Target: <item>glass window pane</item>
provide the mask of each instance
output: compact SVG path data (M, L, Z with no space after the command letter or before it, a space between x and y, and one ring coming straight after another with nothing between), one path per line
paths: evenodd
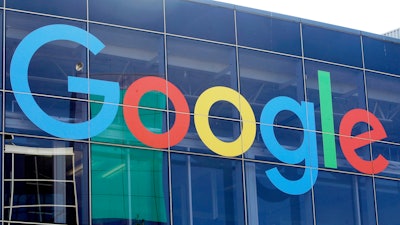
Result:
M350 161L346 158L344 154L338 137L340 136L326 133L322 134L317 132L317 150L319 158L318 162L320 168L332 168L330 163L334 160L336 161L337 167L332 169L337 169L343 171L348 171L356 173L362 173L356 169ZM370 145L368 144L356 149L356 153L358 157L366 161L371 161L371 154ZM330 138L334 141L333 145L329 144L324 145L323 138L324 134L329 140ZM330 154L332 150L333 148L334 154ZM358 138L353 137L354 140Z
M136 130L132 132L127 126L125 117L123 111L123 106L118 106L118 111L116 116L110 126L109 126L103 131L99 134L91 138L92 141L127 145L131 146L150 147L140 139L141 138L134 134L141 131ZM167 123L166 112L161 110L154 110L140 107L124 106L130 109L137 109L139 114L139 118L137 118L143 125L147 130L155 134L159 134L163 133L167 131ZM101 109L103 105L102 103L92 102L90 104L91 117L95 117ZM165 104L151 104L155 107L165 107ZM147 98L149 101L155 98Z
M376 189L376 202L378 214L379 224L394 224L398 223L398 213L400 209L400 205L398 204L400 201L400 190L399 181L393 180L377 179L376 177L375 181Z
M214 136L222 142L232 142L238 140L239 146L237 149L231 149L232 151L239 152L243 152L241 139L239 137L240 135L241 125L240 121L222 119L209 117L208 120L210 128ZM194 117L192 114L190 117L190 123L188 131L182 140L176 145L171 147L171 149L176 150L216 155L217 153L210 149L215 147L215 143L211 143L211 146L204 143L204 141L208 141L208 139L203 140L199 137L198 130L194 122ZM176 113L169 113L170 119L170 128L174 124ZM242 156L240 153L238 157Z
M200 95L206 90L212 87L218 86L222 86L237 90L238 86L237 82L236 65L236 59L235 48L231 47L173 37L167 38L168 66L168 80L176 86L184 95L189 105L190 112L194 112L194 106ZM215 109L211 111L210 115L215 116L219 116L239 119L237 109L230 103L219 102Z
M298 102L304 101L304 91L303 87L304 82L302 72L302 63L300 59L282 56L243 49L239 49L240 86L241 93L250 104L255 114L256 120L258 123L260 120L261 112L266 104L272 99L279 96L286 96L292 98ZM292 113L287 112L283 112L278 114L275 120L276 124L295 127L301 127L301 125L297 119Z
M36 52L29 65L29 74L28 79L31 92L35 93L77 98L88 98L83 94L74 93L68 91L67 76L87 77L86 64L86 48L76 43L68 41L54 41L43 46ZM47 25L54 24L66 24L86 30L85 23L69 21L33 15L11 12L7 12L6 17L7 17L6 46L6 89L11 90L10 77L10 63L16 48L23 38L34 30ZM80 71L76 71L76 65L82 63L85 67Z
M334 125L334 132L338 135L341 119L349 111L356 108L366 109L366 100L364 88L364 79L362 70L358 70L309 61L305 61L307 96L307 100L314 103L316 127L318 131L322 131L322 120L327 118L333 116ZM329 72L329 76L331 91L331 93L325 93L328 89L324 88L328 83L326 78L320 82L323 84L320 89L318 82L319 80L318 75L318 71L322 71ZM365 124L357 124L353 130L353 132L359 134L368 130ZM333 115L327 112L321 113L321 104L332 105ZM326 94L331 94L331 102L328 100L321 102L320 98L323 93ZM327 133L334 133L331 131L323 131Z
M244 225L244 220L242 170L242 165L240 160L234 160L175 154L171 154L172 196L172 204L174 208L173 213L174 218L173 220L175 225L185 225L189 224L198 225L208 224L219 225L223 225L227 224L234 225Z
M304 53L305 57L308 57L321 60L360 67L364 66L362 65L362 54L361 47L360 36L352 34L330 30L303 24L302 29L304 49Z
M237 22L238 44L244 46L286 53L288 54L301 55L300 26L298 22L287 21L276 19L270 17L257 15L238 11L236 15Z
M33 96L40 108L51 117L57 120L62 121L68 123L78 123L87 121L88 116L87 109L88 111L88 106L87 102L75 101L76 100L61 99ZM7 132L13 132L21 134L31 134L45 136L49 136L49 134L39 128L30 121L21 109L12 93L7 93L5 101L5 126ZM41 119L46 120L46 117ZM44 120L43 123L47 123Z
M264 172L276 166L266 164L246 162L246 192L248 211L248 224L270 225L274 224L297 225L304 225L313 224L313 219L311 191L301 195L289 195L277 189L270 181ZM283 176L289 179L298 179L304 173L304 169L300 168L279 166L279 170L282 171Z
M343 174L321 171L319 173L318 179L314 187L314 198L315 204L316 224L332 225L343 224L361 224L374 225L376 224L372 178L368 177Z
M88 165L88 145L84 143L22 137L14 135L12 140L7 140L4 150L4 175L4 215L8 216L3 219L25 222L62 224L88 224L89 205L88 198L89 194ZM8 210L12 207L12 211Z
M392 177L396 178L400 178L400 146L391 144L376 142L372 144L372 153L373 159L375 159L380 156L382 156L388 161L388 165L385 170L377 175Z
M187 36L234 44L235 42L234 13L232 9L224 8L201 3L181 0L168 0L166 3L166 18L167 32L170 33Z
M372 38L364 36L363 37L364 59L366 68L369 69L384 72L396 74L400 75L400 66L399 68L400 60L400 43L396 43Z
M141 150L139 149L93 144L91 145L92 199L92 224L107 224L111 221L115 224L145 224L164 225L169 224L169 215L168 166L167 157L166 153L158 151Z
M87 19L86 12L87 12L86 1L77 0L61 1L34 0L25 1L23 0L6 0L6 7L11 8L30 11L61 16L72 17L82 19Z
M298 149L302 145L304 138L304 132L306 131L301 130L285 128L274 126L273 128L276 139L281 146L286 149L290 152L291 150ZM256 137L253 144L249 150L245 154L246 158L259 160L271 162L276 162L285 163L276 158L270 151L265 143L264 139L261 136L260 130L260 126L272 126L270 125L261 124L261 125L257 124ZM301 161L298 165L304 165L305 161Z
M397 125L400 124L400 100L398 94L399 87L400 83L400 77L390 76L372 73L366 73L366 79L368 99L368 105L369 111L375 115L379 120L382 124L386 132L387 136L384 140L393 142L400 143L400 127Z
M130 85L138 79L148 76L155 76L164 78L165 74L164 69L164 43L162 35L148 33L119 28L90 24L90 32L104 43L105 47L100 53L95 56L90 57L90 78L115 82L119 83L121 94L120 103L122 103L124 94ZM92 95L92 100L100 100Z
M115 0L111 2L106 0L89 0L89 19L95 21L120 25L138 28L153 30L162 32L164 30L163 13L163 0ZM116 13L109 13L111 12L118 12Z

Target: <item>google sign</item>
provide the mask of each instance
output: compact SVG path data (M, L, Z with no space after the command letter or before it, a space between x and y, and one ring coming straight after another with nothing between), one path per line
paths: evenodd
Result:
M15 51L11 62L10 73L11 85L16 99L23 112L36 126L50 134L61 138L74 139L85 139L96 136L102 132L113 122L118 110L120 91L119 84L114 82L68 76L68 91L73 92L104 96L104 101L110 104L103 104L99 113L91 120L80 123L69 123L58 120L50 116L41 109L32 96L28 80L28 67L33 56L38 49L49 42L60 40L70 41L83 45L96 55L105 47L101 41L86 31L79 28L67 25L56 24L42 27L28 34L21 42ZM260 132L265 145L276 158L285 163L296 164L305 161L304 175L299 180L290 180L286 178L275 168L266 171L266 175L277 188L286 193L294 195L302 194L310 190L317 180L318 172L318 162L314 106L312 102L298 102L288 97L280 96L269 101L263 108L260 119ZM190 122L190 114L188 104L182 92L173 84L161 78L148 76L137 80L130 85L123 100L123 108L124 118L129 129L134 136L145 145L156 148L167 148L178 144L185 136L188 130ZM210 150L220 155L231 157L240 155L249 150L254 141L256 133L256 122L253 110L247 100L238 92L227 87L216 86L206 90L198 97L194 110L194 122L199 137ZM384 139L387 135L381 123L375 115L363 109L353 109L345 114L340 122L339 137L341 148L345 157L352 166L359 171L366 174L376 174L385 170L390 162L381 155L372 160L365 160L355 153L357 149L376 141ZM155 91L166 94L177 112L174 124L167 132L159 134L153 133L144 126L140 119L138 107L141 97L147 93ZM333 135L334 131L330 77L330 73L325 71L318 71L321 108L321 120L323 135L324 161L326 168L337 168L335 139ZM214 135L210 127L208 116L212 106L218 101L227 101L237 108L243 121L241 134L235 141L229 142L222 141ZM290 150L279 144L274 132L273 126L267 126L262 124L273 124L276 116L283 111L290 111L298 117L304 129L304 136L302 144L296 150ZM371 131L351 137L353 127L358 123L365 123L370 125Z

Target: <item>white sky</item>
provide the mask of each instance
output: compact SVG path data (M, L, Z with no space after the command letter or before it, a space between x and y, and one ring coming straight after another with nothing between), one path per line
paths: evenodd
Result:
M274 12L297 17L304 18L317 21L370 32L380 34L399 28L400 28L400 0L314 0L217 0L219 1Z

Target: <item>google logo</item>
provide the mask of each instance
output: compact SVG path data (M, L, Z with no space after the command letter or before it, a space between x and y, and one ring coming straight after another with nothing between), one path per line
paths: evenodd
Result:
M115 82L68 76L68 91L72 92L103 96L105 104L94 118L81 123L71 123L60 121L50 116L41 109L32 96L28 80L28 70L30 62L36 51L45 44L54 41L62 40L74 42L86 47L95 55L105 47L103 43L94 36L86 31L69 25L56 24L42 27L28 34L21 42L15 51L11 61L10 74L11 85L16 99L22 110L31 121L41 129L50 134L61 138L72 139L86 139L98 135L111 125L117 113L120 100L120 91L119 84ZM276 187L287 194L298 195L309 191L316 182L318 175L318 156L317 151L314 104L310 102L298 102L288 97L280 96L269 101L263 108L260 119L260 131L263 141L268 149L276 158L285 163L294 164L304 162L305 166L303 176L296 180L290 180L283 176L277 168L267 170L266 175ZM183 94L174 84L158 77L147 76L139 79L132 83L127 90L123 102L123 108L124 118L129 129L134 136L145 145L156 148L167 148L178 144L185 136L188 131L190 122L190 114L188 104ZM194 123L199 137L210 150L220 155L230 157L238 156L249 150L254 141L256 133L256 122L253 110L247 100L238 92L228 87L216 86L206 90L198 97L194 110ZM341 120L339 130L339 142L344 155L350 164L357 170L366 174L376 174L385 170L390 162L381 155L372 160L364 160L356 153L357 149L376 141L384 139L387 135L383 126L376 116L363 109L353 109L346 113ZM168 97L177 112L174 124L167 132L159 134L154 133L147 129L141 121L138 108L141 97L147 93L155 91L162 93ZM325 71L318 71L320 97L321 121L323 134L324 164L327 168L337 168L334 134L334 127L330 78L330 73ZM215 136L210 127L208 116L212 106L218 101L226 101L236 107L240 114L243 122L240 136L232 142L226 142ZM272 126L268 126L263 124L273 124L276 117L281 111L290 111L298 117L304 129L304 136L302 144L296 149L292 150L287 149L278 142ZM357 123L364 123L370 126L372 130L355 136L351 136L353 128Z

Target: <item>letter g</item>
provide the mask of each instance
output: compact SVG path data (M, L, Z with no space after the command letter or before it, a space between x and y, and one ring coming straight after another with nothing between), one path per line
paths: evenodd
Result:
M31 92L28 81L28 68L31 60L35 52L42 46L50 42L60 40L71 41L82 45L89 49L95 55L104 48L104 44L94 36L82 29L68 25L56 24L42 27L32 32L25 37L18 46L11 61L10 72L10 76L11 86L18 104L27 117L37 126L41 129L50 134L61 138L76 139L84 139L98 135L110 125L114 119L118 110L119 96L119 83L113 82L68 76L68 91L73 92L98 95L104 96L104 101L111 104L103 104L101 111L91 120L79 123L69 123L60 121L50 116L41 109L34 99Z

